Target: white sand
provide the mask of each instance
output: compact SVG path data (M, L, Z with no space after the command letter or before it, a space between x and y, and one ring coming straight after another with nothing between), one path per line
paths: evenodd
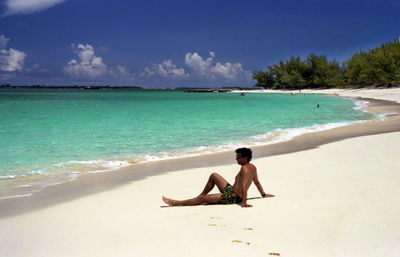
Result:
M41 257L164 256L168 257L191 256L278 256L273 253L286 257L379 257L400 257L400 132L386 134L359 137L324 145L316 149L277 156L255 159L254 163L259 169L259 177L267 193L277 194L275 198L249 200L254 208L242 208L237 205L228 205L162 208L161 194L174 198L189 198L199 193L211 172L218 172L232 182L239 166L235 164L229 165L176 171L146 178L112 190L91 195L43 209L0 219L0 257ZM400 88L380 90L316 90L309 93L325 93L383 99L400 102ZM249 193L249 197L259 196L253 185Z
M359 97L377 99L393 101L400 103L400 87L395 88L381 89L334 89L314 90L306 89L301 91L301 93L306 93L327 94L331 94L346 97ZM234 91L232 92L267 93L283 93L287 94L294 93L299 93L299 91L293 90L295 91L279 90L253 90L249 91Z
M284 155L255 159L254 163L259 169L259 177L266 191L278 195L274 198L250 200L254 208L242 208L237 205L229 205L161 208L161 195L165 194L171 197L184 198L193 196L200 192L211 171L217 171L232 181L239 166L235 164L222 166L178 171L152 177L109 191L85 197L37 211L0 219L0 256L9 257L27 256L31 257L92 256L243 256L275 256L268 253L278 253L282 256L300 257L305 256L400 257L400 172L399 152L400 132L385 134L355 138L325 145L316 149ZM248 197L259 196L253 184Z

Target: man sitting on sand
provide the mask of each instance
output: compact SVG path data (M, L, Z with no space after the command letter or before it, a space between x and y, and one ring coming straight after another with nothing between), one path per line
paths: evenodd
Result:
M171 206L191 206L203 204L227 204L240 203L242 207L251 207L253 206L247 203L247 192L252 182L255 184L262 197L272 197L275 195L266 194L263 189L263 188L258 179L256 167L253 164L249 163L252 158L252 151L248 148L240 148L236 150L236 161L242 167L236 176L234 186L230 185L223 177L216 173L211 174L208 181L200 195L194 198L180 201L167 198L163 196L162 198L165 203ZM215 194L208 194L215 186L216 185L221 193Z

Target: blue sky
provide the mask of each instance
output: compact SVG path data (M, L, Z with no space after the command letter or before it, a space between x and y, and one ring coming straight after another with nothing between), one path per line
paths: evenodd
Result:
M400 37L400 1L390 0L287 0L279 1L257 0L252 1L218 0L179 0L173 1L149 0L145 1L127 0L112 1L98 0L0 0L0 84L9 83L16 85L44 84L49 85L93 84L98 85L132 85L148 87L209 86L250 86L255 83L251 79L251 73L292 56L306 57L310 52L327 55L329 59L344 61L357 51L369 49Z

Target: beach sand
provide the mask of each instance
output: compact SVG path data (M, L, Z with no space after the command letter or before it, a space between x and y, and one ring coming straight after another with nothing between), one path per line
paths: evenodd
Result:
M260 198L254 184L249 191L251 208L242 208L237 205L215 205L188 207L166 207L161 200L161 195L179 199L193 197L201 191L211 172L218 172L232 182L239 168L234 159L234 153L224 153L141 165L125 168L118 172L83 176L76 181L49 188L31 197L0 201L0 256L10 257L25 256L225 256L331 256L400 257L400 184L400 148L400 115L391 115L384 121L377 121L300 136L288 142L254 149L254 164L258 167L260 180L266 192L277 195L272 198ZM372 100L370 108L384 112L398 111L399 105ZM391 100L399 102L399 94ZM369 98L383 98L379 96Z
M300 91L296 90L292 91L284 90L269 90L265 89L259 90L251 90L231 91L236 92L241 93L239 92L254 93L280 93L289 94L294 93L321 94L325 94L336 95L344 97L359 98L357 97L376 99L391 101L395 102L400 103L400 87L393 87L395 88L375 89L367 89L363 88L357 89L321 89L323 90L304 89Z

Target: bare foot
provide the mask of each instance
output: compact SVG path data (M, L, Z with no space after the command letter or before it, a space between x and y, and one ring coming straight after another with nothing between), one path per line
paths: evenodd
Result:
M175 206L177 205L177 201L171 199L164 196L162 196L162 200L167 204L170 206Z

